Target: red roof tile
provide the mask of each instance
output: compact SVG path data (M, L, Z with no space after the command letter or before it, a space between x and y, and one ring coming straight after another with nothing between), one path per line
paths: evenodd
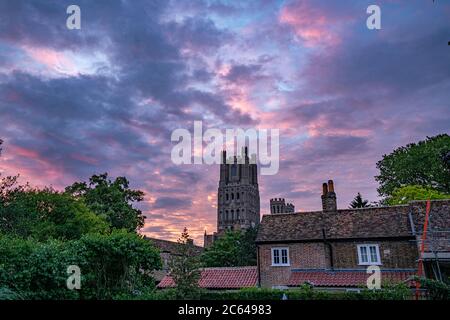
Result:
M199 281L199 285L201 288L214 289L237 289L247 287L254 287L257 283L257 266L252 266L250 267L234 267L212 268L205 268L201 270L201 276ZM165 276L158 285L158 288L163 288L174 287L174 282L170 276Z
M364 271L350 271L344 270L334 271L316 270L314 271L293 271L289 280L288 286L298 286L303 284L306 282L318 287L365 287L367 280L370 275ZM381 271L381 284L388 283L398 283L406 280L416 274L414 271ZM410 285L413 285L411 281Z

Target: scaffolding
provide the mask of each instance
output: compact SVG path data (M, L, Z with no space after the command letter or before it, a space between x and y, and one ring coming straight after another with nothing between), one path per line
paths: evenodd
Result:
M441 281L447 281L443 276L441 269L441 262L450 262L450 229L442 229L436 228L433 224L433 213L431 209L431 201L427 199L422 233L418 233L416 230L413 217L411 212L409 213L409 217L413 235L415 236L415 241L419 250L418 265L418 272L417 274L419 278L423 276ZM428 274L426 268L424 268L424 262L430 262L431 271L432 275ZM418 298L420 287L419 280L416 283L416 300Z

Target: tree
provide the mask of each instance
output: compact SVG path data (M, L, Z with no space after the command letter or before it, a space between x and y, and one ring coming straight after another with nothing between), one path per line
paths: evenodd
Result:
M134 232L143 226L145 217L140 210L133 207L133 203L142 201L144 195L143 191L130 189L128 180L124 177L119 177L112 181L108 178L108 173L97 175L93 175L89 180L89 184L85 182L77 182L66 188L66 192L79 199L82 199L90 209L98 215L104 217L109 223L112 228L117 229L125 229Z
M416 185L436 190L445 193L450 193L450 169L446 161L446 157L450 151L450 136L447 134L443 134L432 137L428 137L426 140L409 144L396 149L388 155L383 155L383 159L377 162L377 167L381 173L374 177L380 184L378 191L381 196L390 196L397 189L407 185Z
M364 200L359 192L357 194L350 204L350 208L361 208L370 207L369 201L368 200Z
M256 246L255 241L257 232L256 228L251 228L244 231L228 231L213 242L212 246L206 249L201 258L203 263L207 267L224 267L247 266L256 265Z
M90 233L105 233L108 229L108 225L106 221L92 212L82 201L78 201L68 194L58 192L48 188L40 189L25 187L16 187L2 193L0 189L0 232L18 236L23 238L32 237L37 240L58 239L64 240L79 239L82 235Z
M169 264L170 275L175 284L178 297L182 299L195 297L199 290L198 284L200 277L200 264L193 242L188 233L187 228L184 228L180 238L178 239L179 247L175 256L173 256Z
M154 282L150 272L161 267L161 260L158 250L147 240L135 233L130 233L123 230L115 230L110 234L105 235L97 234L84 235L81 239L64 241L53 240L42 242L10 236L0 234L0 287L18 294L22 299L110 299L119 296L132 297L155 289ZM72 265L79 266L81 273L81 290L67 290L66 283L68 277L67 268Z
M432 189L419 186L405 186L395 190L392 195L386 198L386 202L388 205L392 205L407 204L411 201L416 200L427 200L450 199L450 194L445 194Z
M95 290L95 297L101 299L110 299L117 295L124 294L135 294L139 291L154 289L154 281L151 273L153 270L160 269L162 265L159 251L153 246L151 242L145 239L140 235L122 230L115 230L109 235L103 235L97 234L87 235L81 238L76 254L84 264L79 267L88 273L89 277L86 277L86 285Z

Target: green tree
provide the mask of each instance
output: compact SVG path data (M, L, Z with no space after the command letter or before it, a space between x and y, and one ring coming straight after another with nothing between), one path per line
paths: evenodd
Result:
M94 234L83 236L79 242L79 249L76 255L80 257L80 261L84 261L84 265L80 265L81 269L86 271L89 276L86 279L88 288L94 289L95 297L101 299L109 299L121 294L138 294L143 291L154 289L154 281L151 274L153 270L160 269L162 265L159 252L150 242L139 235L123 230L114 230L110 235Z
M450 194L445 194L432 189L414 185L415 186L407 186L396 189L392 194L392 195L386 198L386 202L388 205L392 205L407 204L411 201L416 200L427 200L450 199Z
M368 200L364 200L359 192L357 194L350 204L350 208L361 208L370 207L369 201Z
M256 265L256 246L255 241L257 232L256 228L251 228L244 231L228 231L213 242L212 246L206 249L201 257L203 264L207 267L224 267L247 266Z
M377 162L377 167L381 173L374 177L380 184L378 191L381 196L390 196L397 189L407 185L416 185L436 190L445 193L450 193L450 169L446 161L446 157L450 151L450 136L447 134L441 134L416 143L409 144L396 149L391 153L387 155L383 155L383 159Z
M169 263L170 276L172 277L176 287L177 296L182 299L193 298L199 293L199 288L198 284L200 277L200 262L198 257L192 240L189 235L187 228L184 228L180 238L178 240L179 246L176 255L174 255Z
M130 189L128 180L124 177L119 177L112 181L108 178L108 173L98 175L94 175L90 178L89 183L83 182L77 182L66 188L66 192L77 198L82 199L90 209L98 215L104 217L109 223L112 228L117 229L125 229L134 232L143 226L145 217L140 210L133 207L133 203L142 201L144 195L143 191Z
M31 239L24 239L0 234L0 288L6 292L13 292L18 298L30 299L110 299L120 295L125 295L129 297L154 290L154 282L150 271L160 268L161 262L158 250L149 241L134 233L128 233L123 230L116 230L107 235L94 234L86 235L77 240L63 241L53 240L42 242L37 242ZM79 266L81 273L81 290L67 290L66 283L68 277L67 268L72 265Z
M94 233L105 233L108 229L108 225L106 221L92 212L82 201L79 201L67 194L58 192L51 189L16 188L12 191L7 193L6 197L0 197L0 232L14 235L26 238L30 236L38 240L44 240L52 238L57 239L79 239L83 234Z

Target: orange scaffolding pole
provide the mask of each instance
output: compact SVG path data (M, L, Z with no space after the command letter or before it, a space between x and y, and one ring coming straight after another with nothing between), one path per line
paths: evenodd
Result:
M420 250L420 254L418 264L418 271L417 273L418 275L419 280L422 275L423 271L423 256L425 249L425 242L426 240L428 223L431 204L430 200L427 200L426 207L426 212L423 230L422 236L422 240ZM419 298L420 280L416 281L416 290L415 297L417 301Z

